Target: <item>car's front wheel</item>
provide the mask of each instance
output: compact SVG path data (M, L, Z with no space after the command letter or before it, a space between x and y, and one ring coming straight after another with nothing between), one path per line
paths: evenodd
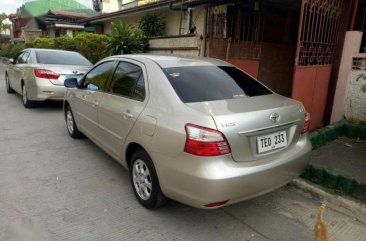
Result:
M143 150L139 150L134 153L131 160L130 169L130 174L132 186L136 197L139 203L146 208L150 209L159 207L165 204L167 200L161 191L157 175L153 164L148 154Z
M22 101L25 108L30 108L34 107L35 102L28 99L28 95L26 86L23 83L22 88Z
M5 73L6 88L7 93L12 94L10 93L15 93L15 92L11 87L9 81L8 75L6 74Z
M70 106L67 106L66 108L65 115L67 130L69 134L72 138L78 138L82 137L82 135L80 131L78 130L74 117L73 113Z

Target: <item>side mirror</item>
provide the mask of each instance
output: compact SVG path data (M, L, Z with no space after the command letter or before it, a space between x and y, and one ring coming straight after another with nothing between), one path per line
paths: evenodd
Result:
M68 88L76 88L78 86L78 82L76 78L69 78L64 81L64 86Z
M14 59L12 58L8 60L9 62L9 64L14 64Z

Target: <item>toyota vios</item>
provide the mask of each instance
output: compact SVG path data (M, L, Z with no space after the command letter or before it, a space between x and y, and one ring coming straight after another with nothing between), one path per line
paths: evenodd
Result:
M109 57L99 62L85 75L79 81L74 78L65 80L65 86L69 88L65 94L64 109L67 129L71 137L76 138L84 134L129 170L133 189L137 199L146 209L161 206L169 198L197 208L217 208L261 195L283 186L299 175L307 164L312 147L307 135L310 119L302 104L294 100L278 95L250 76L228 63L216 59L170 56L146 55L126 55Z

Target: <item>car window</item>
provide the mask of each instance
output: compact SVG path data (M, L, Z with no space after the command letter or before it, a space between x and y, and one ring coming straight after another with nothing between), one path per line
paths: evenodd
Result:
M105 85L108 80L110 75L111 75L114 65L114 61L108 61L110 62L105 62L97 66L90 71L85 77L82 86L90 90L103 90Z
M19 56L16 56L14 60L14 64L20 64L21 63L21 59L24 54L24 52L21 53L17 55Z
M44 64L65 65L70 65L87 66L91 65L90 61L89 61L84 57L78 53L76 52L60 51L38 50L37 49L36 54L37 63Z
M28 61L30 54L29 52L24 52L24 54L22 54L22 55L19 59L19 64L27 64L28 62Z
M164 68L163 70L177 94L184 103L199 102L219 100L257 96L271 94L271 91L257 81L245 73L234 67L228 66L183 66L185 67Z
M108 92L112 93L126 97L135 99L141 101L145 100L145 86L142 68L137 65L125 62L120 62L118 65L112 78L111 84L109 85Z

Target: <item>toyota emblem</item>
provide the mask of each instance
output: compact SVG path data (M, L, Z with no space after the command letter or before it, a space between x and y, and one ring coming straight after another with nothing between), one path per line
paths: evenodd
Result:
M74 74L77 74L78 72L79 71L75 70L71 72Z
M269 118L273 123L277 123L279 121L280 117L278 113L272 113Z

